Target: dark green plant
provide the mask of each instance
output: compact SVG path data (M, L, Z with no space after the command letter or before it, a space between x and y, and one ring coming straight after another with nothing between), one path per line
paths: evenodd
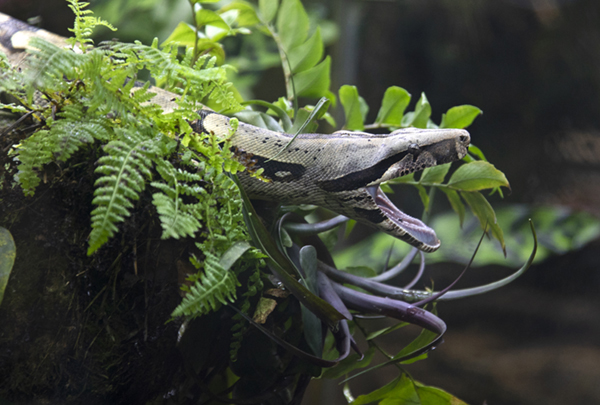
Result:
M68 165L72 156L84 149L96 155L97 167L88 255L94 254L117 233L148 186L153 190L152 198L165 238L195 237L199 254L190 259L197 271L183 288L187 293L172 316L203 317L231 303L240 312L235 316L229 368L242 382L253 381L251 373L244 373L240 365L251 350L243 347L249 326L243 318L253 315L281 319L281 336L266 328L254 325L287 350L271 373L298 375L298 379L321 375L323 367L330 367L322 376L335 378L368 366L375 350L384 350L374 342L374 337L395 331L397 327L369 333L358 320L351 326L369 337L369 349L362 363L350 354L350 331L339 309L316 295L316 254L309 248L301 248L298 261L287 255L286 248L293 247L293 239L284 228L285 218L277 218L273 234L265 227L236 185L236 173L247 169L236 158L229 138L217 139L214 135L193 133L190 123L199 118L201 105L232 114L257 126L295 134L314 131L320 118L333 123L326 111L332 104L327 99L299 108L298 97L335 97L330 90L330 57L323 58L324 47L318 26L310 32L310 20L300 0L260 0L257 6L237 0L216 11L204 6L212 1L190 1L194 15L194 25L181 23L160 48L156 39L151 46L112 42L93 47L90 37L93 27L111 25L88 15L84 3L68 0L77 18L69 50L35 38L29 67L24 73L11 68L5 57L2 62L1 90L15 96L19 103L1 105L10 111L34 115L38 124L37 130L9 152L18 160L18 175L13 179L27 195L33 195L40 182L40 171L52 161ZM481 191L509 186L503 174L488 163L477 148L472 147L467 162L455 170L447 181L450 164L428 169L417 179L411 175L394 182L416 186L427 212L436 189L442 190L462 221L466 211L463 199L481 223L504 246L504 240L494 212ZM253 28L274 41L283 69L287 95L274 102L252 101L244 103L233 85L227 81L224 50L219 41L229 36L248 33ZM423 94L412 111L405 113L411 97L400 87L390 87L385 93L375 123L365 124L368 107L353 86L343 86L338 95L346 116L345 129L355 130L435 127L427 99ZM425 358L427 349L441 336L426 329L415 341L384 363L399 366L400 375L392 384L356 400L356 404L398 397L398 391L409 392L404 398L430 404L459 400L444 392L415 382L397 363ZM153 92L148 85L136 82L141 71L146 69L158 85L178 95L178 108L167 112L152 102ZM450 109L442 118L440 128L466 128L481 111L473 106L461 106ZM276 287L276 283L265 278L265 262L296 298L262 307L266 286ZM430 291L411 292L423 304L433 299ZM264 363L277 363L281 357L270 347ZM328 326L336 339L321 340ZM281 212L299 210L303 207L280 207ZM254 110L245 105L261 106L264 111ZM238 121L232 119L232 136ZM531 258L518 274L528 269Z

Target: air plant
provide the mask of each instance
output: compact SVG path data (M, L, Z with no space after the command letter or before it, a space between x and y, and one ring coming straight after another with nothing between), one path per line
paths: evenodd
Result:
M348 322L358 317L371 316L389 317L418 326L429 332L424 339L419 339L420 345L407 353L403 352L383 363L357 374L351 378L370 370L391 364L406 361L422 355L438 345L447 329L446 323L435 314L423 308L427 304L439 301L458 299L485 293L504 286L519 277L531 266L537 250L537 239L533 223L529 221L535 245L527 262L512 275L492 283L467 289L451 290L470 266L485 234L481 238L470 261L461 273L450 285L439 291L415 290L411 288L424 275L425 261L423 253L414 249L397 265L375 277L367 278L355 275L336 269L329 251L317 235L334 228L348 219L342 216L312 224L302 223L303 219L288 213L282 216L277 222L273 234L269 232L242 191L245 219L254 244L268 255L267 262L273 274L297 299L302 305L304 320L314 317L318 320L318 328L304 327L305 339L313 354L301 349L287 342L263 326L255 322L247 314L241 314L257 328L275 342L296 356L320 367L333 367L348 356L351 347L362 357L362 353L350 333ZM421 254L418 273L404 289L383 283L405 270L417 254ZM327 326L332 331L339 357L331 360L321 357L324 335L320 326Z

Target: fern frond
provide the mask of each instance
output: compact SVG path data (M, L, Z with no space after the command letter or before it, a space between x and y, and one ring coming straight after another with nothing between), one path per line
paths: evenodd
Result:
M30 71L30 84L37 88L54 87L60 83L67 85L69 80L74 80L77 76L80 65L85 60L84 56L63 48L37 37L33 37L28 44L35 49L30 51L34 56L28 60Z
M52 156L53 146L49 144L49 131L44 130L36 133L23 141L17 149L20 163L18 167L17 179L25 195L32 196L36 187L40 184L40 179L36 171L46 164L52 161L53 155Z
M200 316L212 311L216 310L223 304L234 301L236 296L236 287L240 285L232 271L227 271L220 265L217 257L207 252L204 262L204 273L200 273L199 277L184 298L179 306L173 311L172 316Z
M133 207L132 200L137 200L141 191L145 188L144 176L150 178L151 157L155 152L153 145L154 140L137 133L122 131L120 139L109 142L103 149L108 154L100 158L98 162L99 166L95 172L104 174L96 182L93 203L98 206L92 212L92 229L89 242L88 255L93 253L118 231L116 224L123 221L129 214L129 210Z
M196 231L200 229L201 225L199 221L202 218L197 214L195 215L188 212L184 211L184 205L179 197L174 200L168 196L162 193L155 193L153 196L153 203L156 207L158 212L163 230L162 239L173 238L178 239L185 236L193 237Z
M76 43L78 43L83 52L94 42L90 37L93 33L93 29L97 26L105 26L113 31L117 31L111 24L106 21L89 15L94 13L90 10L83 10L90 4L86 2L80 2L76 0L67 0L71 9L75 15L74 28L69 28L69 31L73 32L75 36L69 39L71 46L75 46Z
M151 182L152 186L163 192L153 194L153 203L156 207L158 212L163 230L162 239L172 237L176 239L187 236L193 237L194 235L202 226L199 221L202 217L195 204L185 204L180 196L185 195L191 196L198 200L203 199L202 188L184 183L186 182L197 183L202 179L197 173L191 173L181 169L175 169L168 161L162 160L158 160L156 168L162 178L163 182Z

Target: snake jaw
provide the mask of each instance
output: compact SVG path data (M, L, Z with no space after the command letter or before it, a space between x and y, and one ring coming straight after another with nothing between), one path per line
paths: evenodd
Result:
M374 203L377 207L393 225L401 229L405 233L401 238L410 244L415 246L424 251L433 251L440 247L440 242L436 235L435 231L420 220L405 213L396 207L377 184L366 188ZM389 228L389 223L385 222L385 226ZM388 233L388 229L383 229Z

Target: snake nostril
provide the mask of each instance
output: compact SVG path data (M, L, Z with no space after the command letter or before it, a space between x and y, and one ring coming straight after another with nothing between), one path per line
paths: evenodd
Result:
M466 142L470 140L469 136L465 135L460 135L459 139L462 143Z

